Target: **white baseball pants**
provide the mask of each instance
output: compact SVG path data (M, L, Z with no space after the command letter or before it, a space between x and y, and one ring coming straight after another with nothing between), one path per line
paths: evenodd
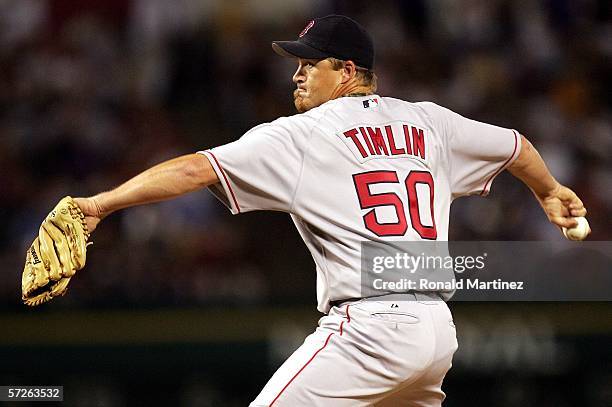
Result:
M456 333L450 310L444 301L404 301L400 302L362 300L331 308L329 314L320 319L318 327L275 373L250 406L298 407L333 406L406 406L425 407L440 406L445 397L441 387L445 375L451 366L452 357L457 348Z

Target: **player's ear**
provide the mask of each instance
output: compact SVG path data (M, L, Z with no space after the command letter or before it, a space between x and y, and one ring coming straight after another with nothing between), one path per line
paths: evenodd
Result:
M344 66L342 70L342 83L344 83L355 77L357 71L357 67L353 61L349 60L344 63Z

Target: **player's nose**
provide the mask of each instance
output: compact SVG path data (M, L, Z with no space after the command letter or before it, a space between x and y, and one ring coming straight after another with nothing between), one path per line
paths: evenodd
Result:
M305 77L302 65L300 64L297 69L292 78L292 81L297 84L304 82L305 78Z

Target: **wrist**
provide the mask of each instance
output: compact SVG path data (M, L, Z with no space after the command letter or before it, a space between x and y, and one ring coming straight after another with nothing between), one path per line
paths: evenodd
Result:
M109 215L112 211L107 201L107 195L104 191L103 193L98 194L89 198L95 207L97 213L99 218L101 219Z
M542 191L533 191L540 200L544 200L553 197L557 196L562 186L560 183L555 180L554 179L554 183L550 185L550 187Z

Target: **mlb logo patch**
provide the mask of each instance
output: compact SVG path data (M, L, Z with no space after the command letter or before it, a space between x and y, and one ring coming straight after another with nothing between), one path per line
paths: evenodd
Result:
M379 99L377 98L371 98L366 100L365 99L362 103L364 108L373 108L378 106L379 104Z

